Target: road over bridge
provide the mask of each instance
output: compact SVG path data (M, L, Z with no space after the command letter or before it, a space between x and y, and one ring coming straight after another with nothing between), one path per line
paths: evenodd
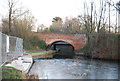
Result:
M40 39L45 41L47 45L48 46L49 46L57 42L61 42L59 41L65 42L73 46L75 50L79 50L79 49L83 48L87 41L87 39L86 34L68 34L54 33L35 33L36 36Z

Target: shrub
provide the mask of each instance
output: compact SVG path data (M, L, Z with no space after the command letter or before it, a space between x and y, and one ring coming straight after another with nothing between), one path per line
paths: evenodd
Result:
M46 43L42 40L39 39L35 36L33 37L29 40L24 40L23 46L24 44L24 49L36 49L36 45L37 46L42 49L45 49L46 47Z
M94 34L90 35L90 40L88 44L87 42L83 49L85 55L89 56L93 56L91 57L95 58L110 59L115 59L113 60L118 59L119 59L120 57L118 58L118 52L117 54L118 48L118 42L119 44L118 39L118 35L114 34L99 34L93 35Z
M39 40L38 43L39 48L44 49L46 48L46 44L45 41L41 40Z
M84 49L84 54L88 56L91 56L92 52L92 48L90 47L90 43L88 43L84 46L83 51Z
M24 49L29 49L27 50L31 49L35 49L31 43L30 41L26 40L25 41L24 39L23 44Z

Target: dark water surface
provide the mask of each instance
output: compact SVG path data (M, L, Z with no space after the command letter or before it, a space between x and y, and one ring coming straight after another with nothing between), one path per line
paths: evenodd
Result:
M32 67L29 73L32 74L38 74L40 80L41 79L118 79L118 63L109 61L92 60L88 59L43 59L39 60L35 60L35 62Z

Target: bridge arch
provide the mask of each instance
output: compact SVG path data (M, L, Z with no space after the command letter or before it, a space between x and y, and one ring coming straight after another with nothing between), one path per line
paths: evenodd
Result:
M73 41L69 40L59 39L52 39L48 41L46 41L47 47L48 48L52 46L54 44L58 42L63 42L70 45L75 49L75 45L74 45Z
M74 51L74 49L75 49L73 45L71 43L61 40L57 41L55 41L50 43L47 47L49 49L56 50L56 48L54 47L56 44L63 45L70 45Z

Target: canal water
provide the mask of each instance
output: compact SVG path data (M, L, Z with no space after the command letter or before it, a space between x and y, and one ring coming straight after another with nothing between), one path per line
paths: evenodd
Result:
M30 74L37 74L39 77L39 79L118 79L118 63L111 61L113 62L109 61L105 61L97 60L90 59L80 58L78 59L36 59L35 62L32 67L29 73Z

